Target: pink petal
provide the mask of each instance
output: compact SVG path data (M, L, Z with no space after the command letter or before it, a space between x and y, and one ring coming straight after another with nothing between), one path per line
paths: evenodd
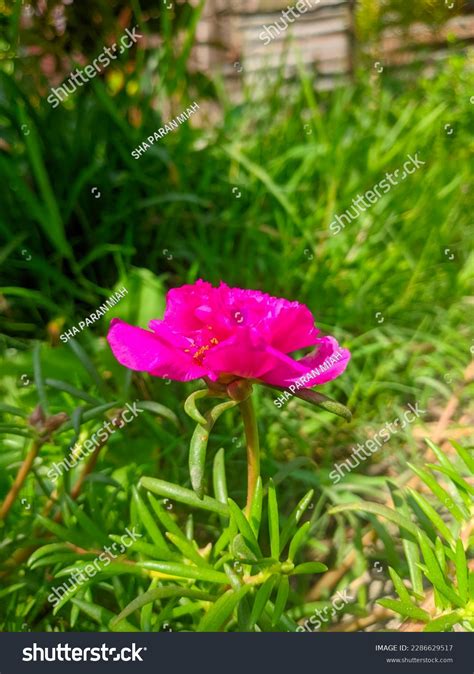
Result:
M286 388L293 384L300 388L308 388L328 382L336 378L345 370L350 359L350 351L339 346L335 338L329 336L317 339L318 347L316 351L297 361L290 358L286 361L282 360L280 365L273 370L266 372L262 379L268 383Z
M220 306L217 311L219 324L225 322L226 327L231 331L239 327L256 327L269 344L275 348L286 353L314 345L316 337L319 331L314 327L314 318L307 307L297 302L290 302L284 299L276 298L262 292L237 288L230 288L222 282L218 289Z
M187 381L201 377L207 373L203 368L195 364L192 358L178 349L174 348L154 333L128 324L118 319L112 319L107 339L114 355L121 364L133 370L148 372L152 375L181 381Z
M254 329L240 328L238 332L227 340L213 347L207 352L203 361L203 366L214 372L222 374L232 374L243 378L258 379L268 370L276 366L278 361L274 351L270 349Z
M212 317L217 289L212 287L210 283L199 280L195 284L189 285L184 285L178 288L172 289L167 293L164 320L170 327L181 333L186 334L203 328L203 323L208 317ZM199 312L206 314L205 318L199 315Z

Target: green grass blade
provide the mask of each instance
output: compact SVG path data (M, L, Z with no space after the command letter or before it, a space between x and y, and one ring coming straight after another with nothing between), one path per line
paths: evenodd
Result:
M275 487L273 482L270 478L268 489L268 516L269 532L271 553L271 557L275 559L279 559L280 544L279 529L279 513Z

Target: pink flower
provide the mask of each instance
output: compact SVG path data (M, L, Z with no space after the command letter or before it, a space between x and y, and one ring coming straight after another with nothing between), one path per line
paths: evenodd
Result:
M199 279L194 285L187 285L168 291L164 319L150 321L148 330L130 325L118 319L112 319L107 339L116 358L123 365L133 370L144 371L159 377L185 381L206 377L213 381L230 381L237 378L245 378L280 387L287 387L293 384L300 388L310 387L328 382L341 374L345 369L350 358L350 352L340 347L334 337L318 337L319 331L315 326L312 314L305 305L270 296L259 291L230 288L222 282L217 288ZM312 346L317 348L299 361L294 359L287 354Z

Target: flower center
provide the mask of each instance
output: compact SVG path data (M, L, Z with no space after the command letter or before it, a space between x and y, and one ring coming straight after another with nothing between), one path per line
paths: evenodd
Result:
M213 337L210 340L209 344L204 345L198 348L197 351L193 355L193 359L197 364L202 365L205 353L211 348L211 345L216 345L220 342L217 338Z

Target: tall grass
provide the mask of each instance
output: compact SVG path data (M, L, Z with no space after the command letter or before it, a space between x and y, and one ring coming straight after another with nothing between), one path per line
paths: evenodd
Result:
M115 314L142 326L163 310L164 289L200 278L258 289L306 303L316 315L319 327L337 336L354 354L347 373L324 390L350 407L354 416L351 425L294 401L278 412L269 390L258 391L263 451L262 474L275 477L282 511L289 512L307 487L316 489L311 545L340 559L347 535L347 521L338 516L335 524L324 509L328 502L338 507L359 493L376 499L385 478L366 474L389 457L392 469L403 476L407 458L414 459L420 447L410 428L333 490L328 475L335 461L347 456L351 446L399 414L408 402L419 402L429 422L456 388L471 360L472 284L471 176L473 75L464 57L453 58L435 77L404 82L359 73L354 84L328 93L314 92L310 75L301 71L296 81L284 88L262 82L258 105L250 91L237 107L220 94L223 83L206 81L200 89L184 72L196 14L177 59L165 13L160 58L127 75L117 90L110 79L97 79L56 110L23 89L12 74L0 74L0 109L7 147L0 151L0 180L8 187L0 207L2 301L0 358L4 448L2 459L2 492L22 459L30 432L24 419L40 399L51 414L66 410L71 420L51 443L46 443L27 488L34 502L45 498L44 474L49 462L61 460L77 437L86 437L101 422L107 410L139 397L149 404L140 424L115 437L86 484L83 504L92 518L100 511L100 527L115 530L128 519L131 490L142 475L155 475L188 487L186 440L193 428L179 406L192 387L128 374L113 361L104 339L110 314L80 336L74 347L61 345L57 336L94 310L115 286L126 285L130 292ZM328 228L335 215L415 154L427 164L391 190L335 237ZM245 460L236 418L230 413L218 425L210 441L209 464L221 445L226 448L229 492L237 501L243 497L241 475ZM195 99L201 107L200 126L184 123L135 161L129 153L175 111L179 112ZM6 559L30 531L28 514L18 505L4 552ZM116 613L137 594L135 582L116 579L101 590L120 589L123 600ZM302 605L306 586L298 585L293 605ZM205 119L217 101L220 117L211 124ZM33 593L38 577L29 573L27 593ZM40 599L33 612L39 626L43 618ZM78 623L78 604L69 615L70 626ZM210 533L198 515L196 529ZM92 623L84 619L79 629L93 629ZM462 408L470 389L460 392ZM66 521L70 515L67 504L62 505ZM155 90L158 76L166 81ZM331 536L339 544L330 549Z

